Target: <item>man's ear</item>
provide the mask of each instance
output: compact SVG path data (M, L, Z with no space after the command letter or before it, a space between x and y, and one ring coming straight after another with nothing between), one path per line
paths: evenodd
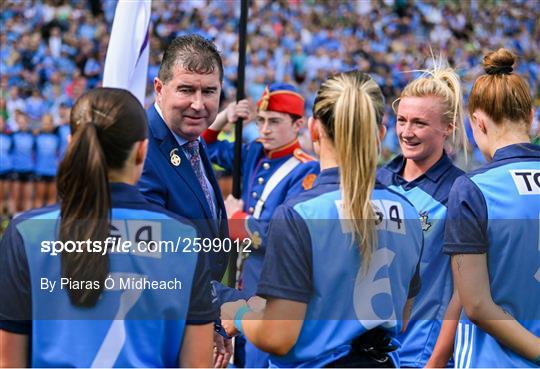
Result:
M318 131L318 122L316 118L310 117L308 121L308 127L310 134L312 142L318 142L320 139Z
M145 139L145 140L137 142L137 148L135 162L136 160L136 165L139 165L144 163L146 157L148 146L148 139Z
M158 98L159 97L161 96L162 89L164 84L162 82L158 77L155 77L153 83L155 92Z
M304 124L305 121L303 117L301 117L293 122L293 127L296 133L301 129Z

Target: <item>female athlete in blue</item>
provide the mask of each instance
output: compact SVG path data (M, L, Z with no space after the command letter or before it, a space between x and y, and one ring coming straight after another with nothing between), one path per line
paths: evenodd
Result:
M176 241L179 237L191 239L198 234L190 224L147 202L134 185L140 176L147 149L147 127L145 111L135 97L124 89L99 88L88 92L77 101L71 115L72 139L58 173L60 204L24 213L12 221L0 244L0 365L4 367L136 367L211 366L213 321L218 316L211 303L210 273L204 257L171 249L150 248L149 241Z
M15 119L19 129L12 134L12 146L11 153L12 157L13 179L11 198L12 205L10 206L14 213L29 210L32 206L33 180L35 167L34 156L35 137L30 129L28 116L20 110L16 110Z
M222 306L222 318L229 333L243 332L247 339L263 350L269 352L271 365L279 367L368 366L391 366L400 364L395 355L393 361L388 354L400 345L395 339L403 324L406 302L416 294L419 287L416 273L422 246L422 234L414 207L402 196L375 182L379 138L385 133L381 125L384 103L380 89L368 75L354 71L332 76L322 85L315 100L313 116L309 124L315 147L320 156L321 172L312 189L278 208L270 226L267 252L257 294L267 299L266 307L260 311L252 311L243 300Z
M523 78L512 72L516 57L506 49L500 49L484 57L483 65L486 73L475 81L469 97L468 106L474 138L483 154L491 163L456 180L449 196L444 251L452 256L453 277L464 312L461 317L457 333L454 358L456 367L540 367L540 233L539 226L540 204L540 147L530 143L530 132L533 115L533 101L529 87Z
M59 151L60 146L59 137L55 131L55 129L52 115L47 113L42 116L40 130L35 137L35 171L36 179L34 203L34 209L46 205L50 205L56 203L56 190L55 179L58 165Z
M446 216L448 194L453 183L463 172L454 165L443 148L449 137L455 138L459 132L466 141L463 125L463 101L459 77L450 67L442 68L442 60L435 69L428 71L407 85L399 98L394 104L398 103L396 111L397 118L396 129L402 153L378 171L377 178L383 184L405 196L415 207L421 220L425 244L421 265L422 288L415 301L407 331L401 335L402 345L399 351L401 365L409 367L444 367L451 355L453 339L441 340L440 347L433 352L441 326L448 325L447 329L454 333L457 321L442 322L453 291L449 258L442 252L444 229L444 220ZM452 303L449 312L458 309Z

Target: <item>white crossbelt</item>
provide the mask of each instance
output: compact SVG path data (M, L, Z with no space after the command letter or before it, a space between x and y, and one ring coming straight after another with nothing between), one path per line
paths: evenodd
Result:
M271 193L275 188L294 168L300 164L300 160L293 156L289 159L281 166L274 173L270 178L265 186L261 195L258 201L257 201L253 215L254 218L259 219L263 209L266 200Z

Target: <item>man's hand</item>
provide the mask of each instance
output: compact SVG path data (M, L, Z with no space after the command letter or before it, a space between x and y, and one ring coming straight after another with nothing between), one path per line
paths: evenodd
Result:
M221 324L224 329L229 336L236 336L240 333L234 325L234 319L237 312L242 306L247 306L247 302L244 300L236 300L238 301L230 302L226 303L221 306Z
M213 356L214 368L226 368L228 365L228 363L233 354L233 349L231 340L225 338L218 333L214 331L214 349Z
M227 122L232 123L237 122L238 118L242 118L245 123L250 121L254 119L256 115L256 111L252 103L246 99L242 99L238 103L232 102L227 106L226 110Z
M239 199L236 199L233 195L229 195L224 202L225 207L227 215L229 219L233 216L232 215L238 211L242 211L244 205L243 200Z

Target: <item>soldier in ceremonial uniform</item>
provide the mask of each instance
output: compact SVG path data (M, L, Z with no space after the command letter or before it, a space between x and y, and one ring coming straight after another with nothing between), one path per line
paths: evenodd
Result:
M295 87L289 84L276 83L268 85L257 104L256 123L260 133L260 138L254 142L243 146L242 153L242 199L238 200L231 196L224 202L230 222L230 233L232 238L251 238L250 252L244 263L239 285L241 293L227 290L218 285L221 302L232 301L242 298L247 299L255 294L261 271L266 248L266 239L269 222L276 208L286 200L310 188L319 170L318 162L302 150L297 138L298 132L304 123L304 100ZM210 161L230 171L233 165L233 143L217 140L217 136L224 126L236 116L247 118L249 107L245 100L237 104L232 104L224 111L220 113L213 124L202 135L206 142ZM267 355L259 351L248 343L246 347L246 367L267 367Z

